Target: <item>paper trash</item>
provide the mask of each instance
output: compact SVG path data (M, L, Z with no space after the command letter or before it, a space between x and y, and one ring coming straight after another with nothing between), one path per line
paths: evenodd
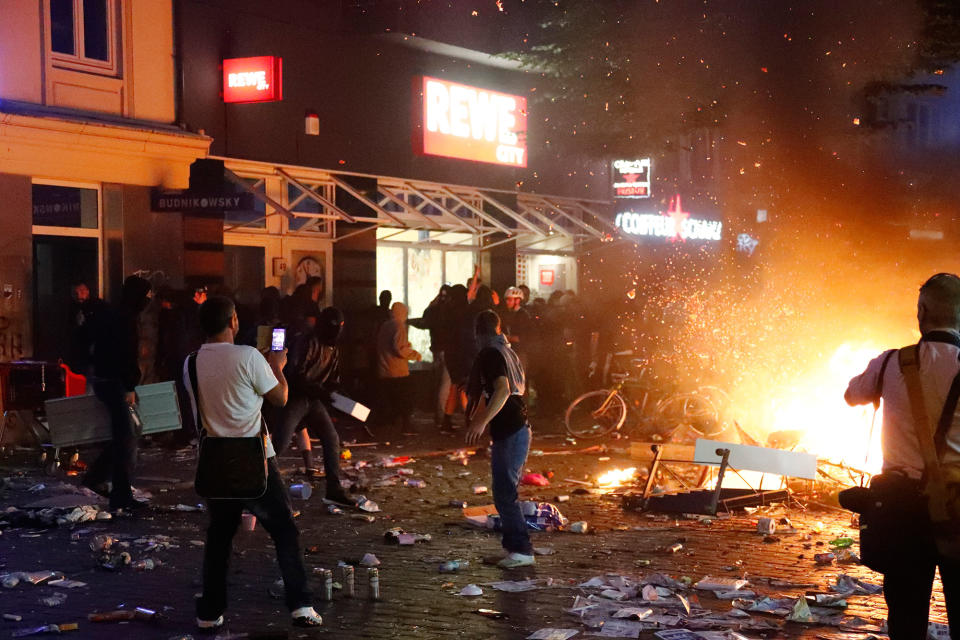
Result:
M543 628L526 637L526 640L567 640L575 636L579 633L579 630L573 629L565 629Z

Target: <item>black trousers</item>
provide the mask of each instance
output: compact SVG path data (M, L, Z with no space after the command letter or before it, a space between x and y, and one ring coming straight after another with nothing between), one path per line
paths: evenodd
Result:
M111 507L123 507L133 500L131 484L135 469L137 454L137 439L125 397L126 390L119 380L106 379L94 381L94 393L106 406L110 416L112 436L111 441L103 450L91 466L84 478L84 483L91 486L111 481L110 503Z
M380 415L377 422L384 425L392 425L399 421L402 430L409 430L414 403L413 394L413 389L410 382L410 376L391 378L380 378L379 382L380 390Z
M891 640L914 640L926 638L931 595L936 569L939 567L952 638L960 638L960 561L946 558L936 552L932 545L919 544L915 547L902 549L906 562L883 575L884 597L888 607L888 629Z
M316 434L322 442L327 491L340 487L340 438L322 401L301 396L291 396L284 407L271 435L277 454L282 454L289 447L291 439L298 427L305 421L305 427L311 435Z
M232 548L232 540L241 522L242 511L248 510L271 536L275 544L278 562L284 583L286 605L292 611L298 608L312 605L312 599L299 546L299 532L294 522L289 500L274 457L268 459L268 482L265 495L253 500L232 500L212 499L207 501L210 520L204 552L203 577L203 593L196 606L197 616L204 620L215 620L224 613L227 603L227 576Z

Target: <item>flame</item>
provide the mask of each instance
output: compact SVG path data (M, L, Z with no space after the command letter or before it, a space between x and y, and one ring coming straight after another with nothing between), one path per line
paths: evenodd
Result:
M631 482L635 477L637 469L633 467L622 469L613 469L599 476L597 482L599 487L605 489L615 488Z
M844 464L873 473L878 472L882 465L881 442L882 414L870 405L863 407L849 407L841 397L850 379L863 371L870 360L882 352L881 348L871 345L858 345L844 342L822 366L810 371L787 390L772 401L773 431L799 431L801 435L796 448L817 454L818 458Z

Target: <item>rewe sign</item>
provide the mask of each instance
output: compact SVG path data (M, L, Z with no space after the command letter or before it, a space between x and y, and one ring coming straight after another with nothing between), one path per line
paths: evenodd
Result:
M228 59L223 60L223 99L225 103L248 103L277 101L282 100L282 59L274 56L261 56L257 57Z
M421 77L416 80L414 92L419 102L415 107L414 138L414 146L417 153L520 167L527 167L526 122L526 98L519 96L506 94L429 77Z

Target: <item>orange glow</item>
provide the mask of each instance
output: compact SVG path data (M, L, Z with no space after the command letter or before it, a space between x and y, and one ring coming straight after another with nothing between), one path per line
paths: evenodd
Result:
M636 474L637 469L633 467L622 469L613 469L599 476L597 480L598 486L602 489L610 489L619 487L632 482Z
M880 436L882 416L879 410L874 421L873 406L849 407L844 401L842 395L850 379L864 370L868 362L883 351L879 346L844 343L821 366L813 369L780 394L774 394L771 404L773 417L772 432L800 430L803 434L796 449L815 453L819 458L877 473L882 465L881 442ZM872 439L870 433L872 420L874 424Z

